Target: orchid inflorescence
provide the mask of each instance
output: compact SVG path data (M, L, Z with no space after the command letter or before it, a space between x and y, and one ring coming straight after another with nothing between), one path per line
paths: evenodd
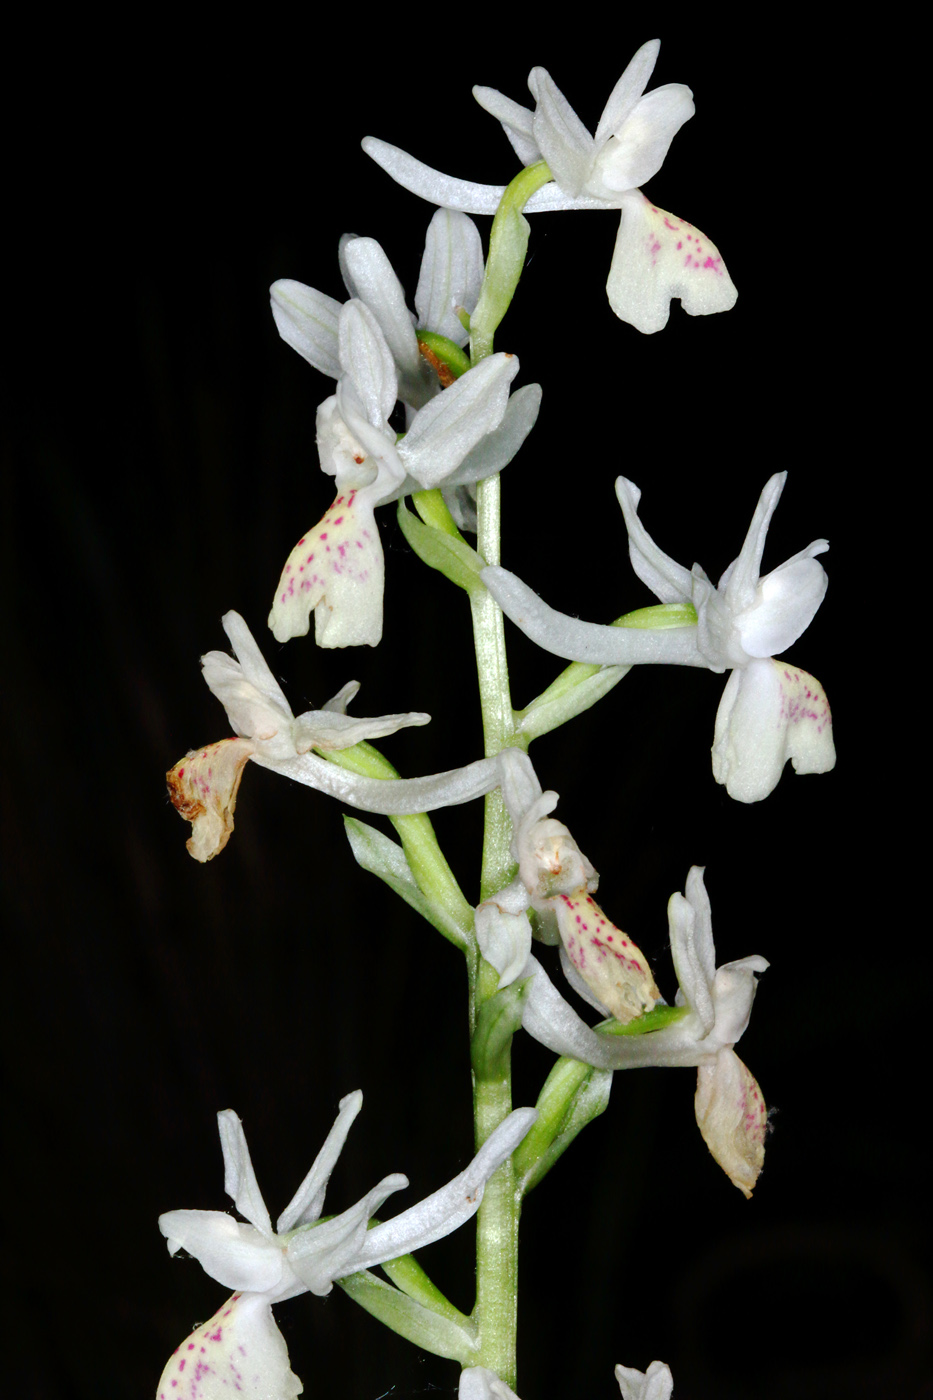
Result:
M779 472L765 484L743 544L718 582L664 554L641 521L641 490L621 474L615 484L633 572L659 600L604 624L557 611L499 562L499 477L534 428L542 397L539 385L519 386L519 358L493 349L494 335L515 291L530 236L526 213L612 208L622 217L606 289L613 312L645 334L662 329L676 297L691 316L729 310L737 296L721 256L706 235L654 205L640 187L659 170L675 133L694 113L691 90L675 83L645 92L660 50L654 40L640 48L617 83L591 136L544 68L529 74L533 110L490 88L473 89L480 106L499 120L523 168L506 188L452 179L380 140L366 138L363 149L395 180L438 207L429 221L413 313L387 254L374 238L345 234L337 251L346 299L285 279L271 287L273 317L284 342L335 384L315 415L321 471L335 479L336 499L287 555L267 620L277 642L308 634L312 612L319 647L376 646L382 637L385 566L375 510L394 501L404 536L423 562L467 592L473 619L486 754L440 774L404 778L367 742L430 721L421 711L354 719L346 711L360 686L351 680L328 703L296 716L242 615L229 611L222 621L233 652L208 651L202 673L235 732L181 758L167 775L172 802L191 825L188 851L202 863L222 852L231 837L240 782L249 760L361 811L391 817L399 842L355 816L345 818L352 854L465 953L469 973L476 1155L445 1187L385 1222L374 1217L407 1179L391 1174L342 1214L322 1219L324 1193L363 1097L349 1093L313 1166L273 1229L235 1112L218 1114L227 1190L244 1222L216 1210L171 1210L158 1221L172 1254L183 1248L234 1295L173 1354L160 1381L158 1400L208 1400L234 1392L258 1400L288 1400L302 1392L271 1308L301 1293L328 1294L335 1283L387 1326L461 1367L459 1400L515 1400L515 1254L503 1254L502 1239L516 1239L519 1203L607 1104L616 1071L652 1066L696 1069L696 1121L714 1159L749 1198L763 1166L768 1115L760 1087L734 1049L749 1023L762 955L717 964L704 870L694 865L667 908L676 989L668 1003L643 951L596 904L599 875L555 810L527 753L533 740L601 701L630 670L649 663L728 673L711 746L713 777L738 801L755 804L774 790L789 758L798 773L825 773L835 764L829 706L817 680L776 655L799 640L824 598L823 539L766 574L761 571L768 528L788 475ZM467 900L449 868L426 813L486 797L486 825L480 900ZM477 1302L469 1316L453 1306L410 1254L477 1217ZM572 663L530 706L513 710L508 687L503 616L546 651ZM509 1055L522 1030L559 1057L534 1106L512 1110ZM644 1372L618 1365L615 1374L623 1400L669 1400L673 1384L669 1367L656 1360ZM494 214L487 258L472 214ZM558 948L553 977L533 950L535 942Z

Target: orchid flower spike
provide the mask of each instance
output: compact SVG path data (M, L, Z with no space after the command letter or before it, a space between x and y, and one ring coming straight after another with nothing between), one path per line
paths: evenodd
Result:
M384 558L373 508L418 490L437 488L451 491L500 471L514 456L536 419L541 389L532 385L515 395L510 412L509 385L519 371L518 358L502 353L489 356L414 414L401 441L388 421L398 398L398 379L394 357L374 312L360 300L351 300L339 310L337 330L340 375L336 393L321 404L317 414L317 442L322 472L335 478L338 495L320 522L300 539L285 563L269 616L269 626L280 643L308 633L311 611L315 612L315 639L320 646L378 645L382 635Z
M615 1369L615 1377L618 1382L623 1400L670 1400L673 1390L673 1380L669 1367L659 1361L653 1361L645 1373L618 1364Z
M339 244L339 268L350 297L364 303L375 317L393 357L398 377L398 397L411 408L418 409L440 390L442 381L422 333L441 337L462 348L470 337L457 312L472 313L480 294L484 271L482 245L476 225L464 214L439 208L429 223L414 302L416 315L409 313L403 288L382 246L374 239L345 233ZM342 302L294 280L278 280L271 288L272 313L281 337L314 367L335 380L341 378L338 326Z
M554 611L515 576L500 568L485 568L480 576L505 613L541 647L567 659L607 665L653 662L698 665L719 672L732 670L717 713L712 754L714 776L735 799L748 803L763 799L775 788L788 758L797 773L822 773L833 769L835 759L830 708L818 681L790 663L771 658L800 638L826 595L827 576L815 557L829 549L826 539L817 540L762 578L760 568L768 527L786 481L786 471L772 477L763 490L742 549L715 588L699 564L688 570L662 552L645 530L637 514L640 490L621 476L615 486L629 536L629 555L635 572L663 603L689 603L697 610L698 626L653 631L586 623Z
M395 814L414 813L468 801L493 789L500 782L500 763L497 757L426 778L389 780L362 777L336 767L310 752L311 748L341 750L364 740L392 734L402 727L426 724L431 716L417 712L357 720L346 715L346 706L360 687L351 681L320 710L309 711L296 718L241 615L229 611L222 619L235 656L213 651L202 657L203 675L210 689L223 705L236 735L188 753L167 774L170 800L182 816L193 825L186 849L203 864L224 849L233 831L235 805L243 771L248 759L363 810Z
M337 1119L306 1178L276 1223L275 1232L258 1186L240 1120L231 1109L217 1114L225 1167L225 1189L248 1224L219 1211L177 1210L159 1216L159 1226L173 1255L182 1248L199 1260L206 1273L235 1292L214 1317L183 1342L166 1365L157 1393L157 1400L221 1400L233 1391L247 1400L294 1400L303 1387L289 1366L286 1344L272 1316L272 1305L305 1292L326 1296L336 1280L411 1252L446 1236L476 1214L488 1179L527 1134L538 1114L530 1107L513 1111L490 1136L467 1168L441 1189L393 1219L368 1229L370 1219L392 1193L409 1185L403 1174L388 1175L351 1208L319 1225L327 1183L363 1101L358 1090L341 1100Z
M646 334L662 329L668 320L671 299L678 296L689 315L703 315L731 309L738 295L716 247L698 229L653 204L638 188L659 171L675 133L695 113L690 88L670 83L645 94L661 45L655 39L640 47L611 93L593 137L543 68L533 68L527 83L537 106L531 111L492 88L474 87L476 101L500 121L523 166L546 161L555 181L535 194L525 205L525 213L583 209L620 209L622 216L607 284L608 298L615 314ZM362 147L399 184L435 204L470 213L495 213L506 188L455 179L429 168L397 148L368 136Z

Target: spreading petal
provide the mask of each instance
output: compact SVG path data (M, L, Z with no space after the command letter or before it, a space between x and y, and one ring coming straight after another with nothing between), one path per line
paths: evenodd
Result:
M466 1169L444 1187L404 1213L368 1231L358 1257L357 1268L368 1268L427 1245L447 1235L471 1218L481 1202L486 1182L521 1142L537 1119L537 1111L532 1108L521 1108L513 1111L490 1135Z
M682 220L653 205L638 189L620 196L623 211L607 285L608 298L615 315L647 334L661 330L669 319L671 298L679 297L688 315L704 315L731 309L738 295L718 250L706 236Z
M835 766L831 713L824 692L813 676L786 663L768 658L754 661L730 675L717 712L712 757L714 778L737 800L751 802L762 800L775 788L788 758L797 773L824 773Z
M261 1296L235 1293L206 1324L199 1326L175 1352L165 1368L156 1392L157 1400L228 1400L233 1393L244 1400L293 1400L303 1392L303 1385L290 1369L285 1341L274 1321L270 1304Z
M695 1107L697 1123L712 1155L736 1186L749 1198L764 1162L764 1144L767 1122L767 1111L758 1084L745 1065L730 1047L722 1047L713 1063L699 1065Z

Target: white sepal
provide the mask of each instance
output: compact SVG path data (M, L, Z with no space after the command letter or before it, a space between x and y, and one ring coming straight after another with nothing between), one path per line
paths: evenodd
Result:
M340 373L337 333L338 321L341 303L319 291L291 279L280 279L269 288L273 317L280 336L315 368L331 378L337 378Z
M564 659L604 665L677 664L705 667L708 663L698 650L696 626L656 629L617 627L586 622L554 609L513 573L498 566L487 566L479 576L506 616L540 647Z
M338 256L345 282L352 298L366 305L373 314L381 330L399 373L416 381L420 378L422 366L411 316L406 305L404 290L380 244L375 239L346 234L340 240Z
M528 904L528 893L520 880L514 880L512 884L478 906L475 915L475 933L483 956L500 974L499 989L509 985L520 975L531 952L532 930L526 911Z
M615 1377L619 1384L623 1400L670 1400L673 1390L673 1377L667 1365L656 1360L649 1365L647 1372L643 1373L635 1369L617 1365L615 1369Z
M415 297L418 326L442 335L463 347L470 337L457 314L457 307L472 313L480 294L484 272L484 263L480 234L472 220L465 215L449 209L439 208L429 224Z

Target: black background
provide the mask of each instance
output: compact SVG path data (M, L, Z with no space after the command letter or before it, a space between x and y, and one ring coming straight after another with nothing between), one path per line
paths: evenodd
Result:
M458 1172L471 1155L464 980L457 953L352 862L335 803L250 766L230 847L205 869L185 855L186 829L163 798L162 774L186 749L223 736L227 721L199 677L198 655L226 644L218 619L230 607L246 615L298 713L359 678L358 714L426 708L434 722L382 745L404 774L438 771L481 755L465 598L409 555L390 508L379 513L387 564L385 640L377 650L319 652L309 639L278 648L263 626L273 587L291 544L330 504L314 451L314 409L331 387L278 340L268 309L268 283L289 275L341 297L335 246L345 230L378 237L412 293L431 209L391 183L358 149L363 134L378 134L452 174L504 183L516 167L505 137L469 97L475 81L523 99L528 68L544 62L592 130L616 77L653 25L581 13L579 26L529 39L529 19L430 12L400 21L337 15L298 21L269 10L247 32L152 28L144 39L98 34L87 22L54 36L54 63L27 59L35 98L16 126L10 450L3 556L7 667L4 826L11 937L6 957L8 1278L15 1279L13 1394L63 1400L151 1396L167 1354L223 1297L195 1263L170 1261L155 1222L163 1209L226 1206L214 1112L238 1110L273 1217L304 1175L345 1093L360 1086L366 1103L332 1183L327 1209L341 1210L392 1169L412 1178L400 1209ZM618 1076L609 1107L527 1202L523 1224L520 1378L522 1400L613 1396L612 1365L669 1361L679 1400L796 1400L926 1395L931 1293L923 1233L921 930L897 909L906 878L892 840L899 810L877 781L899 742L890 730L900 682L883 676L874 601L886 584L872 547L887 456L878 423L877 341L860 313L864 282L880 274L851 185L855 116L843 96L846 61L830 33L790 34L691 15L665 26L655 82L690 82L698 104L649 193L717 241L741 294L729 315L691 320L675 305L665 332L646 338L615 320L603 292L618 219L609 212L532 218L531 261L497 340L545 390L541 418L523 454L504 474L504 561L563 610L604 621L649 599L630 571L612 481L622 471L643 487L643 520L671 555L717 576L738 550L761 487L774 470L791 471L767 544L766 569L825 534L830 592L791 658L820 677L834 706L839 768L824 778L786 776L768 802L745 808L713 783L707 755L723 680L707 673L634 672L596 710L534 746L537 771L601 876L600 901L652 958L662 990L673 993L664 907L692 863L706 864L720 962L757 952L771 959L741 1051L775 1110L765 1173L748 1204L709 1158L693 1120L691 1071ZM337 1291L276 1310L307 1394L361 1398L455 1395L456 1368L387 1334ZM437 815L438 834L471 899L482 831L479 807ZM461 1233L428 1251L424 1263L459 1306L470 1308L470 1238ZM514 701L526 704L557 668L509 628ZM515 1051L515 1103L533 1102L552 1057L525 1041Z

